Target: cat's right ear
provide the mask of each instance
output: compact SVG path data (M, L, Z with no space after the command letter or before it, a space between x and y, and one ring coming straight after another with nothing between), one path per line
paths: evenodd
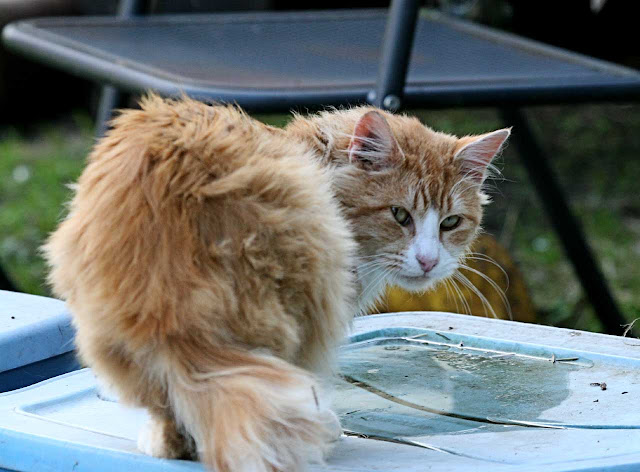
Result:
M369 111L361 117L355 125L351 141L348 149L349 161L365 169L372 170L381 170L398 164L402 159L402 153L390 127L383 115L377 111Z
M460 168L464 175L481 184L486 179L488 171L491 162L494 158L502 149L511 132L511 128L507 128L478 136L468 136L458 140L456 153L453 160L460 162Z

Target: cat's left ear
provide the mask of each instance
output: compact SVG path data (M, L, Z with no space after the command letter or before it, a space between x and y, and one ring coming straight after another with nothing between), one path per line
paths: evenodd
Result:
M376 170L380 170L396 165L402 161L402 153L399 146L387 121L381 113L377 111L369 111L361 117L355 125L351 141L348 149L349 161L365 169Z
M453 159L461 162L461 171L465 175L478 182L481 183L487 178L487 169L492 160L502 149L511 132L511 128L506 128L482 135L476 136L469 136L459 139Z

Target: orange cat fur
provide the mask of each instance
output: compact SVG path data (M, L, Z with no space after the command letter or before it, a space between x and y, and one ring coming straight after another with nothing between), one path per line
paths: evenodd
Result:
M340 433L338 420L324 403L316 376L330 371L336 346L345 335L351 316L372 304L391 279L413 290L424 290L448 276L476 234L485 198L480 189L488 164L509 134L504 130L463 140L429 130L416 120L366 108L323 113L311 118L297 117L284 131L256 122L234 107L209 106L190 100L168 101L152 96L143 101L141 110L126 110L113 122L114 129L96 145L78 182L68 215L43 248L51 268L49 279L56 294L67 300L75 322L79 354L98 376L116 388L122 402L147 408L151 419L138 444L148 454L169 458L195 454L217 471L301 471L309 458L320 458ZM453 229L440 229L454 211L461 219ZM440 236L434 239L434 223Z

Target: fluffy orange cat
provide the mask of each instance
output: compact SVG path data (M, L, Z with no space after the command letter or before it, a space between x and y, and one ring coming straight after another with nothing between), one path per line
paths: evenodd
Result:
M340 434L339 422L324 401L319 378L331 372L336 345L343 339L352 316L372 305L390 281L412 290L425 290L453 274L478 230L486 197L481 190L490 162L510 134L508 129L462 139L430 130L414 118L394 115L368 107L326 112L307 118L297 116L286 129L273 128L255 121L234 107L210 106L187 99L171 101L152 96L143 100L141 110L126 110L114 121L112 131L96 145L76 186L69 214L43 248L51 268L49 279L56 294L67 300L77 329L77 349L86 363L119 393L122 402L146 408L151 420L139 437L139 449L158 457L196 456L218 472L302 470L309 459L320 459Z

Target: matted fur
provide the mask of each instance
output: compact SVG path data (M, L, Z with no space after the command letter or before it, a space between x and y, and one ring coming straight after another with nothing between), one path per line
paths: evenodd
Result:
M140 440L140 448L149 454L167 457L197 456L216 471L293 471L302 469L309 458L319 458L340 433L337 417L324 405L316 375L331 371L335 346L344 336L352 315L369 307L389 282L405 277L399 260L413 257L410 248L421 229L400 226L388 209L398 205L409 210L417 222L430 211L463 210L464 226L442 236L442 246L456 258L463 255L478 230L485 198L478 180L468 178L469 162L463 163L458 151L477 138L457 138L431 131L414 119L380 112L360 121L373 108L326 112L310 118L297 117L285 130L267 127L229 106L208 106L189 99L173 101L151 96L142 101L142 110L125 110L113 123L113 130L96 145L77 184L68 215L43 248L51 268L49 279L56 294L66 299L74 316L79 354L98 376L114 386L125 403L145 407L153 418ZM439 279L425 275L419 281L403 282L424 290Z

